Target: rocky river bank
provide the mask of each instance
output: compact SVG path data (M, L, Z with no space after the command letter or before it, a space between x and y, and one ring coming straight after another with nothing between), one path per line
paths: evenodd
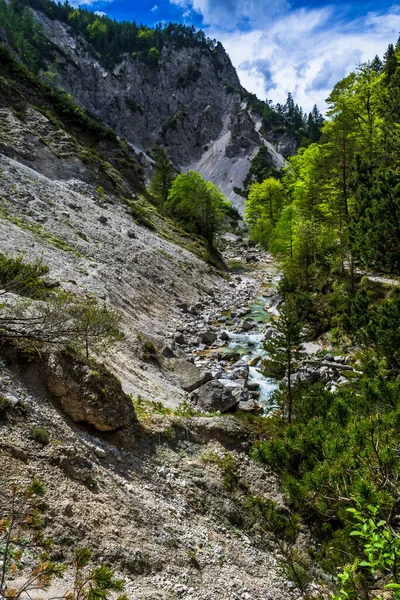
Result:
M200 410L208 412L238 410L262 414L267 414L276 408L273 402L273 393L280 383L264 376L261 368L262 360L266 355L263 342L274 334L273 321L279 318L279 305L283 301L278 292L280 272L271 255L247 244L231 240L226 246L224 256L229 268L230 279L227 284L208 291L207 298L193 305L180 303L181 318L176 322L173 337L162 348L161 367L172 374L188 394L187 399ZM305 343L307 357L300 372L292 375L294 385L300 381L323 382L332 392L348 381L346 375L355 371L350 364L351 356L330 354L330 345L325 341Z

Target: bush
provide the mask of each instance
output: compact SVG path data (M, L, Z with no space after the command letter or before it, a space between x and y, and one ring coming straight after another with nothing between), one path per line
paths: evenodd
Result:
M0 285L5 291L36 299L41 299L47 296L49 292L49 285L44 281L43 276L48 273L49 269L38 260L32 263L24 262L24 257L21 255L13 257L6 253L0 254Z
M11 409L12 405L11 401L9 399L2 395L0 395L0 419L5 417L10 409Z
M42 427L37 427L39 428L33 428L31 432L33 439L37 442L44 446L45 445L49 444L50 440L50 435L47 429Z

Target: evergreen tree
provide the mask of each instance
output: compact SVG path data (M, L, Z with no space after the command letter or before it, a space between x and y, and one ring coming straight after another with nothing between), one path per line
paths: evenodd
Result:
M167 153L163 147L157 147L153 152L156 159L153 169L151 183L151 191L161 205L165 205L167 201L169 192L173 182L177 175L173 166L170 162Z
M280 311L280 318L272 323L273 331L272 337L265 343L264 347L268 354L268 358L264 359L263 364L263 371L272 376L285 377L286 387L286 401L284 409L287 414L287 419L290 424L293 414L293 402L294 396L292 376L299 370L304 356L303 336L302 331L304 325L295 298L289 295Z

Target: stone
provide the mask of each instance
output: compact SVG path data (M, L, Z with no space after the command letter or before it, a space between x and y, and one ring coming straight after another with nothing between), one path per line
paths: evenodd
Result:
M103 215L101 216L100 216L98 220L99 220L99 222L103 224L107 224L108 220L108 218Z
M75 480L85 482L92 478L93 467L91 462L83 456L78 453L76 453L74 449L69 449L63 448L58 462L60 467L67 476Z
M63 514L68 517L72 517L73 515L73 503L71 502L65 502L62 509Z
M259 362L262 356L258 355L254 357L249 360L248 365L249 367L256 366Z
M161 352L162 356L163 356L166 358L173 358L175 355L172 349L169 345L165 345L167 346L164 346Z
M46 359L44 381L49 392L60 404L63 410L75 423L85 423L94 427L100 431L114 431L129 426L137 420L132 403L129 397L123 392L120 381L101 364L96 365L96 369L91 368L86 361L70 350L62 349L57 351L50 352Z
M209 331L205 332L203 332L199 334L198 341L199 344L210 344L216 341L218 337L217 333Z
M193 306L189 306L187 310L188 313L195 316L198 316L198 311L195 306L191 305Z
M127 236L132 239L136 239L136 234L133 230L130 230L127 232Z
M223 359L226 361L235 362L240 359L240 355L239 353L234 351L229 351L231 352L228 352L223 355Z
M185 341L183 334L178 332L178 333L175 334L174 339L175 342L180 345L184 345Z
M210 412L219 411L222 413L227 411L238 404L238 399L233 395L231 390L227 387L219 380L212 380L201 386L192 395L192 401L201 411Z
M221 380L224 386L231 392L233 397L239 402L247 402L249 399L249 392L247 388L247 383L245 379L241 380L237 379L233 381L231 380Z
M179 383L184 390L188 392L192 392L212 379L212 376L211 372L202 370L197 366L186 360L181 358L177 358L171 360L169 365Z
M226 331L222 331L220 334L220 338L222 341L226 341L229 340L229 335Z
M94 451L97 457L98 456L100 458L105 458L107 455L106 451L102 448L100 446L96 446L98 447L95 447Z
M248 320L245 320L242 324L242 330L244 331L248 331L252 330L255 326L255 323Z
M254 415L259 415L263 413L263 411L262 407L253 400L249 400L248 402L240 402L237 406L237 410L244 412L252 413Z
M247 385L248 390L252 392L257 392L255 391L259 390L260 384L256 382L248 382Z

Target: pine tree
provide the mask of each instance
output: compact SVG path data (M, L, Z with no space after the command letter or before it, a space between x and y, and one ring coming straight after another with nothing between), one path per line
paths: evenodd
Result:
M288 296L280 312L280 319L272 323L273 333L271 338L265 343L264 347L268 354L268 358L264 359L263 364L263 368L265 372L276 377L284 377L286 382L286 397L287 419L290 424L293 414L293 400L294 396L293 389L292 375L298 371L304 358L303 333L303 323L302 318L294 297Z
M167 201L169 192L173 182L177 175L177 174L173 166L169 160L167 153L163 147L157 147L153 153L156 159L153 169L151 184L151 191L161 205L164 205Z

